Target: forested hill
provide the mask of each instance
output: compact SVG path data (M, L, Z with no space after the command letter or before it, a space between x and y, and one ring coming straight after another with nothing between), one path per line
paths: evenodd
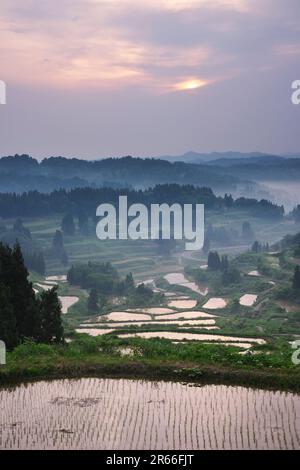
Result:
M172 163L164 160L150 158L146 159L129 157L117 158L111 158L95 161L90 161L73 158L55 157L47 158L39 162L27 155L17 155L0 158L0 192L15 192L20 193L31 190L37 190L41 192L50 192L57 189L69 189L77 187L98 187L102 186L119 187L146 188L153 185L167 183L190 184L201 186L205 185L221 191L233 191L242 180L237 177L218 173L209 167L180 162Z
M239 198L234 200L231 196L227 194L223 197L217 197L211 189L206 187L201 188L191 185L166 184L143 190L136 190L128 189L119 190L108 187L100 188L78 188L71 190L59 190L48 194L35 191L20 194L10 193L0 194L0 218L46 216L52 214L71 212L76 213L83 211L88 215L95 216L96 207L102 203L109 203L118 204L119 195L127 195L129 204L136 203L142 203L146 205L153 203L169 203L191 204L200 203L205 204L206 209L224 210L239 209L257 217L270 218L282 218L284 214L284 208L263 199L259 201L255 199Z

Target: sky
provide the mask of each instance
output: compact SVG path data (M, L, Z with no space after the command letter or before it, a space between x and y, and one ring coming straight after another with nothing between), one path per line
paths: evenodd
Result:
M15 0L0 0L0 79L6 83L6 105L0 105L0 155L29 154L38 158L61 155L69 157L94 158L129 155L140 156L178 155L190 150L201 152L236 150L244 152L257 151L273 153L300 152L300 107L291 104L292 82L300 78L300 0Z

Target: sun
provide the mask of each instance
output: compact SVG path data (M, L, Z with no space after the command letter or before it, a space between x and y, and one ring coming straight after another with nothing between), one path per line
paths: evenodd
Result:
M179 83L175 85L175 89L184 91L185 90L193 90L204 86L207 85L208 82L204 80L198 79L191 79Z

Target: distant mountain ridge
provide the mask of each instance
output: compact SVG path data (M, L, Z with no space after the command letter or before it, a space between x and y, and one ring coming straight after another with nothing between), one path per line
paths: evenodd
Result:
M39 161L27 155L17 155L0 158L0 192L11 192L20 193L25 191L36 190L43 192L49 192L60 189L70 189L78 187L103 187L144 189L157 184L187 184L210 187L218 194L228 193L250 197L257 195L257 183L269 181L280 181L286 183L287 181L300 182L300 158L294 157L264 154L259 152L247 154L236 152L201 154L194 152L187 152L178 160L168 160L167 157L161 158L142 158L129 156L118 158L109 158L91 161L77 158L51 157ZM191 159L191 161L181 161L184 159Z
M180 161L192 163L200 163L218 161L225 159L234 160L248 159L271 158L269 157L278 158L285 158L285 156L258 152L254 152L246 153L236 151L218 152L204 153L200 153L193 151L189 151L181 155L175 156L163 156L157 157L165 160L172 161Z
M0 192L22 192L32 190L38 190L42 192L47 192L58 189L69 189L77 187L101 187L105 186L118 187L146 188L158 184L172 183L183 184L192 184L198 186L208 186L219 191L233 191L237 185L242 183L241 179L231 175L219 174L212 168L199 166L195 164L180 162L171 162L164 160L151 158L145 159L128 156L121 158L109 158L95 161L91 161L74 158L56 157L45 158L40 162L27 155L17 155L0 158Z

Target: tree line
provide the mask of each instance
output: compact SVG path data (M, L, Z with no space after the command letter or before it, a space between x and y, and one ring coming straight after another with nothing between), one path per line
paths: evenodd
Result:
M79 217L95 217L95 211L97 206L102 203L109 203L117 205L120 195L126 195L128 199L128 204L141 203L147 206L155 203L204 204L207 209L221 210L242 209L253 216L274 219L281 219L284 214L284 208L264 199L259 201L255 199L239 198L235 200L230 196L216 196L210 188L190 185L168 184L162 184L143 190L135 190L126 188L121 190L108 187L96 188L78 188L68 191L63 189L46 194L35 191L26 192L21 194L11 193L0 193L0 217L41 217L60 213L65 214L70 213ZM85 224L83 219L81 226Z

